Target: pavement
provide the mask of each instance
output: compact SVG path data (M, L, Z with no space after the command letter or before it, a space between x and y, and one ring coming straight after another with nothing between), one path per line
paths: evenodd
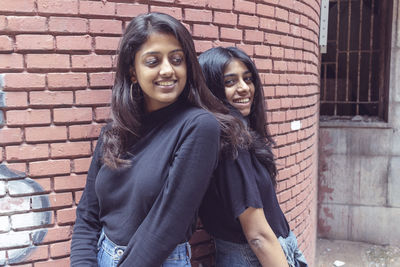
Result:
M348 267L400 267L400 247L390 246L383 246L366 243L337 240L317 239L317 243L316 258L315 262L317 267L341 267L339 266Z

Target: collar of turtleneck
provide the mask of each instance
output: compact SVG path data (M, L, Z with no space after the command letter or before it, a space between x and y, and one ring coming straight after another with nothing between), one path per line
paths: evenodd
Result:
M188 105L187 101L183 99L179 98L176 101L169 105L160 109L150 112L144 114L142 118L142 124L144 128L145 132L146 131L152 128L162 122L164 122L171 118L176 114L181 111L184 107Z

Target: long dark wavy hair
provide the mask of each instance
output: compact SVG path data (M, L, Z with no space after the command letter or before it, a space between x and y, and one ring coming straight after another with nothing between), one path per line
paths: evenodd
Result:
M257 70L255 65L248 55L241 50L235 47L229 47L225 48L221 47L216 47L203 52L199 57L199 61L205 77L207 85L215 96L219 98L224 104L232 109L233 107L228 101L225 94L224 75L225 70L229 63L235 59L243 62L252 75L252 78L255 89L253 101L250 112L248 116L249 126L250 127L249 131L252 137L252 143L250 147L262 164L268 169L274 185L276 185L276 175L277 171L275 162L271 147L274 143L274 142L266 127L267 123L265 113L264 97L262 84Z
M160 13L149 13L135 17L128 25L121 40L118 53L118 59L114 84L112 91L111 106L111 121L103 132L103 161L108 167L115 168L129 166L130 161L126 159L127 149L137 142L142 137L142 118L145 113L143 94L138 83L132 84L131 76L135 61L135 55L151 34L171 34L178 40L183 50L187 67L187 81L184 89L179 98L195 106L203 108L213 113L221 125L221 150L237 153L237 147L248 147L250 137L243 132L244 126L238 119L230 115L228 109L208 89L198 61L191 35L185 27L176 19L166 14Z

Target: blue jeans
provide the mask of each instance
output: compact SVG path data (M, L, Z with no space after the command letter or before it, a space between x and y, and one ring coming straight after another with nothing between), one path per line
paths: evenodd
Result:
M262 266L248 243L235 243L219 239L215 239L216 251L216 267L258 267ZM304 257L304 256L298 248L297 244L297 240L294 234L290 232L288 237L286 238L279 237L278 239L280 243L285 254L287 260L290 267L306 267L308 266Z
M104 231L102 231L98 243L98 253L97 255L98 267L116 267L122 256L127 246L119 246L114 243L105 235ZM185 242L186 243L179 244L173 251L161 266L162 267L190 267L191 265L190 261L191 255L191 251L189 243Z

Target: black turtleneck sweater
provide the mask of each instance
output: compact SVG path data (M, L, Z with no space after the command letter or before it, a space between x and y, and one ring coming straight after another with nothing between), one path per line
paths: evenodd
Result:
M213 177L200 208L200 218L206 230L216 238L235 243L246 243L247 241L238 218L248 207L259 208L263 208L267 221L277 237L287 238L290 230L288 223L279 205L274 187L269 173L266 167L260 161L253 150L238 149L238 156L233 160L230 155L221 155L219 161L217 168L214 172ZM238 111L231 107L231 113L240 119L247 125L247 121Z
M204 110L178 101L166 107L146 115L143 121L145 133L139 141L128 150L132 164L128 168L112 170L101 162L102 144L101 135L97 144L87 178L86 186L78 206L71 248L71 266L97 266L97 243L101 229L104 228L105 233L115 244L128 246L118 266L159 267L178 244L189 240L196 224L198 208L209 184L210 178L218 160L220 128L215 116Z

